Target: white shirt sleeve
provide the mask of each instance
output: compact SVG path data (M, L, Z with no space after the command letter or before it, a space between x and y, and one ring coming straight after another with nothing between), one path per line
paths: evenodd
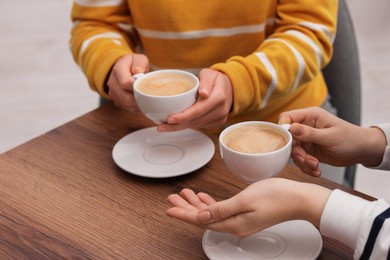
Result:
M387 143L384 154L381 164L375 167L372 167L373 169L390 170L390 124L383 124L374 126L382 130L386 137Z
M363 254L371 259L387 259L390 255L389 249L390 245L390 207L389 203L383 200L372 201L368 201L340 190L334 190L330 196L325 206L320 223L320 230L322 235L336 239L351 248L355 250L354 259L359 259ZM383 224L378 226L382 219Z

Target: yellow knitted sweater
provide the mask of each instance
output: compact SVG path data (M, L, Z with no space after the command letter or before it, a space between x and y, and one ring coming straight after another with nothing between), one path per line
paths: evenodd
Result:
M225 73L232 82L234 94L233 106L229 119L230 123L246 120L261 120L276 121L279 114L283 111L310 106L321 106L327 94L327 89L320 70L329 62L332 54L332 43L335 35L338 0L212 0L208 1L186 0L75 0L72 9L72 19L74 23L70 45L75 60L80 66L88 79L90 86L104 97L109 98L105 90L105 83L108 73L117 59L125 55L138 52L147 55L152 69L175 68L190 71L196 74L203 68L211 68Z

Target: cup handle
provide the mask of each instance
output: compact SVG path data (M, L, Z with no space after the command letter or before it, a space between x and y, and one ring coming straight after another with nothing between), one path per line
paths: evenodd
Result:
M289 124L284 124L280 125L280 126L287 131L289 131L289 129L291 125Z
M143 77L145 74L146 73L136 73L138 74L134 74L132 77L136 80Z

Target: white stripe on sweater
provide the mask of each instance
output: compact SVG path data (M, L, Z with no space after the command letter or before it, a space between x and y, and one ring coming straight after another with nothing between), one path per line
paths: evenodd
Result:
M143 36L146 37L162 39L193 39L209 37L222 37L242 34L246 34L263 32L265 28L265 23L261 24L244 26L240 26L228 28L214 28L203 30L199 30L180 32L167 31L167 32L137 28L138 32Z
M266 106L269 99L272 94L273 94L277 87L278 82L277 73L275 69L272 64L268 58L265 53L261 52L257 53L255 53L256 55L264 65L270 74L272 78L270 85L268 86L268 90L265 96L262 101L261 108L263 108Z
M94 40L105 38L108 38L114 40L114 43L118 45L119 45L122 43L116 39L122 39L122 37L120 34L113 32L104 32L106 33L97 34L85 40L84 41L81 46L79 54L79 65L81 62L81 58L84 52Z
M303 41L307 44L312 48L316 55L318 68L321 69L322 59L323 59L322 52L319 46L309 37L303 33L299 31L295 30L291 30L284 32L287 34L292 35L298 38Z
M133 26L131 24L123 23L117 23L116 25L123 31L129 33L133 30Z
M309 22L299 22L301 23L297 23L300 25L315 31L319 31L323 33L328 39L329 41L333 43L335 39L335 34L329 30L327 26L320 24Z
M288 42L286 40L274 38L274 39L265 40L269 42L274 41L278 41L284 43L293 53L297 60L299 68L298 69L295 81L291 90L291 92L294 92L298 86L302 78L305 71L306 66L305 61L302 56L296 49L294 46L293 46Z
M125 0L74 0L74 4L75 3L82 6L89 7L98 7L113 6L117 6L121 5L124 1Z

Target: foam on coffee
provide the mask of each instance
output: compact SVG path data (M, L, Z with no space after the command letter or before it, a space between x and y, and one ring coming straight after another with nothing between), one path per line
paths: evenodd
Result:
M151 76L142 80L138 85L138 89L139 91L149 95L160 96L169 96L176 95L187 92L193 88L197 83L190 77L186 75L175 73L160 73Z
M226 146L238 152L255 154L272 152L277 150L285 146L288 142L287 137L277 130L271 127L262 126L256 125L246 125L233 129L224 136L223 141Z

